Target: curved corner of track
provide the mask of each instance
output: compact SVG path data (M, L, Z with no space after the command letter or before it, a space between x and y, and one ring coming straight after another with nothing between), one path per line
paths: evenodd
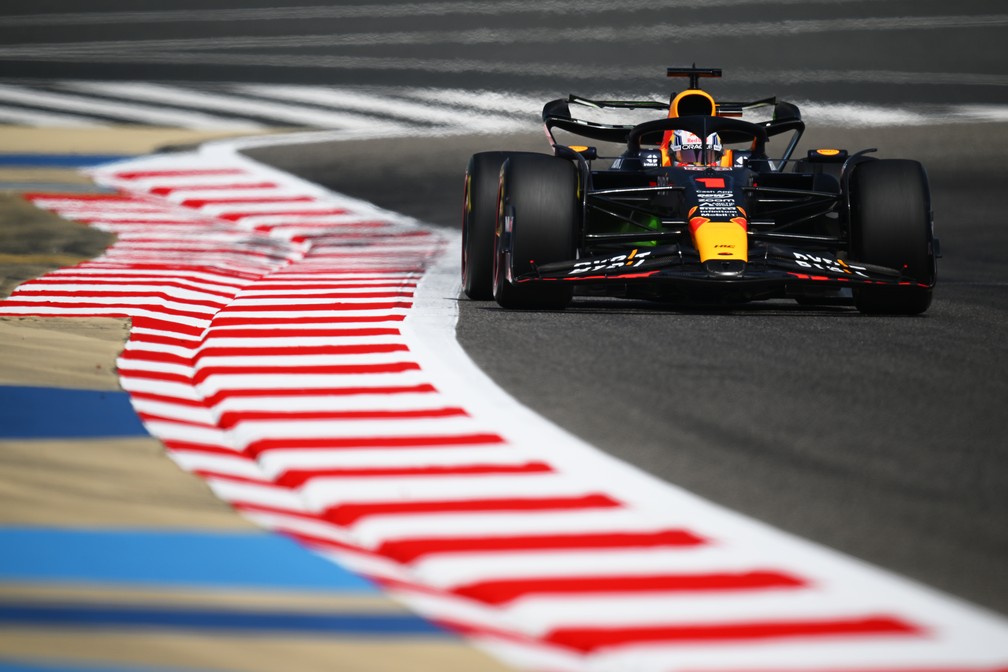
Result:
M118 364L121 381L146 426L180 466L204 478L216 494L265 528L289 534L319 553L365 576L431 620L462 633L512 666L535 670L991 671L1008 667L1008 624L996 616L730 512L615 460L557 428L509 398L478 370L454 340L458 290L457 236L322 188L243 157L240 143L211 143L191 152L154 155L99 167L91 176L117 194L92 196L35 196L36 204L117 234L117 243L100 258L28 283L0 305L0 314L111 315L132 317L132 333Z

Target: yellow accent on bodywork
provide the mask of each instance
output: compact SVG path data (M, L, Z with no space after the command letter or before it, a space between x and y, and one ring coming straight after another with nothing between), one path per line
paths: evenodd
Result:
M680 113L679 106L683 100L692 99L690 103L692 105L699 99L706 99L705 106L709 104L709 108L703 110L693 109L687 111L687 115L704 114L714 117L717 113L717 106L712 96L705 91L697 89L687 89L676 95L671 102L669 110L668 117L672 117L687 116Z
M735 222L723 222L709 221L699 225L694 232L694 241L700 257L701 263L711 259L726 260L734 259L748 261L747 240L747 233L743 226Z

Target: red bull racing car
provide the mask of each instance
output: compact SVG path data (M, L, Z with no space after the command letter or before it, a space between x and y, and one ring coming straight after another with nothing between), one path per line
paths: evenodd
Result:
M470 158L465 179L462 255L463 292L472 300L493 300L506 309L561 309L578 293L666 301L732 302L792 298L803 304L849 303L865 314L920 314L928 309L935 283L937 251L927 174L916 160L874 158L874 150L812 149L798 159L793 156L805 126L795 105L771 98L747 103L717 101L699 86L701 77L721 77L720 69L668 68L669 77L689 77L689 88L672 95L670 102L595 100L574 96L546 103L542 117L553 154L503 151L481 152ZM656 116L632 125L586 120L584 110ZM769 121L748 121L742 117L770 109ZM596 144L617 147L606 157ZM576 143L557 141L560 133L576 138ZM771 157L770 141L785 145Z

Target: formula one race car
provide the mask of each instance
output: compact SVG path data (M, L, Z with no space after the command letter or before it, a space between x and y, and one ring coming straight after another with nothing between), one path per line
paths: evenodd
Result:
M476 153L469 161L465 181L462 256L463 291L471 300L495 300L504 308L557 309L565 307L576 293L666 301L737 302L791 297L803 304L852 303L863 313L918 314L928 309L935 281L939 242L934 238L929 186L923 166L914 160L872 158L873 150L813 149L799 159L792 158L805 126L795 105L772 98L748 103L718 102L698 85L700 77L721 77L720 69L668 68L669 77L690 77L689 89L672 95L671 102L592 100L575 96L546 103L542 116L553 154L501 151ZM571 110L658 115L636 124L613 124L583 119ZM557 131L618 147L607 157L595 146L559 143ZM779 156L768 156L768 142L776 135L788 143ZM763 108L773 109L770 121L751 122L741 118Z

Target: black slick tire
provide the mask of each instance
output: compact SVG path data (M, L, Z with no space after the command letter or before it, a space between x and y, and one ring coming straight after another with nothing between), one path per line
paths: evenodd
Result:
M483 301L493 300L493 274L495 234L500 169L506 158L523 152L492 151L474 154L470 159L466 170L463 209L461 262L463 292L469 299Z
M568 305L573 295L573 286L560 280L526 285L514 284L511 279L534 270L535 266L575 258L581 208L578 198L579 175L571 161L546 155L523 154L510 156L501 168L498 195L496 236L493 279L493 295L500 307L516 309L562 309Z
M895 269L917 282L903 286L862 286L854 289L854 303L860 312L868 314L914 315L925 312L931 304L935 273L930 193L926 173L918 161L889 159L865 162L856 167L850 179L850 257L854 260Z

